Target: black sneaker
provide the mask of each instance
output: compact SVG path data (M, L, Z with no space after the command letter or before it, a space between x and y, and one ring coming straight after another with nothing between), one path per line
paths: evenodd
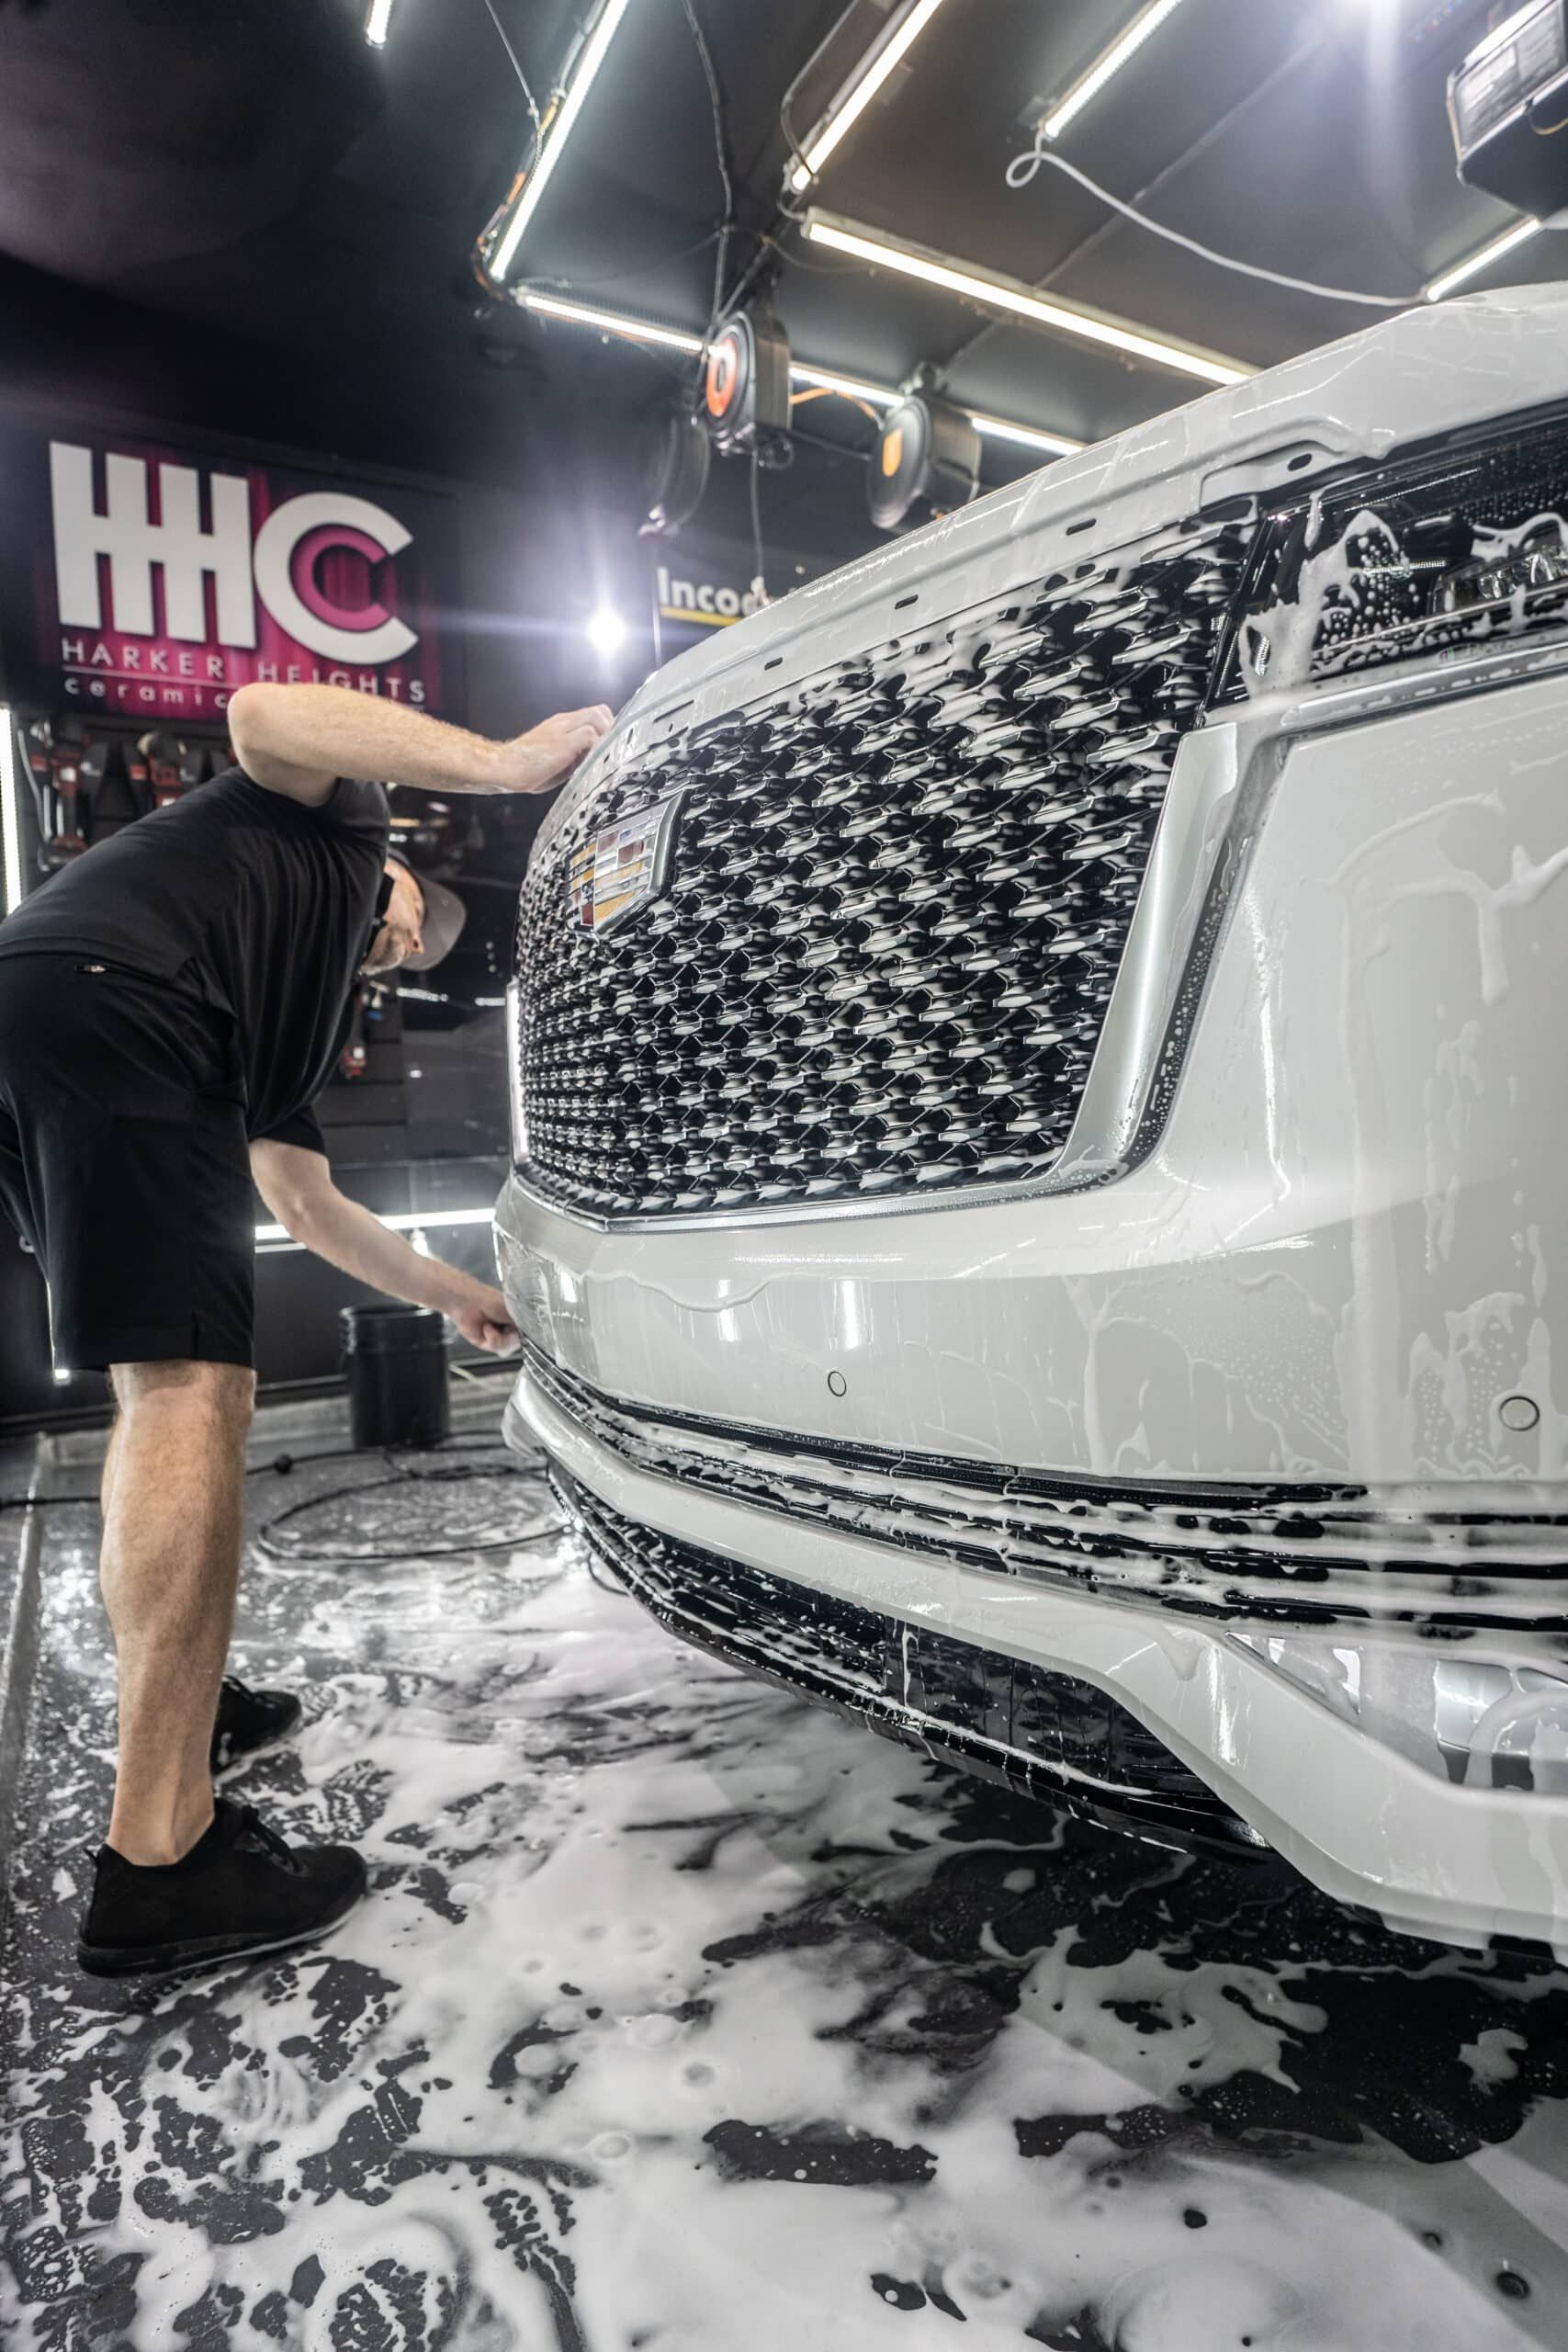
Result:
M353 1849L342 1847L292 1849L250 1809L218 1799L213 1824L188 1854L172 1866L136 1866L105 1845L96 1855L95 1886L78 1942L78 1963L89 1975L114 1976L169 1971L278 1951L314 1938L338 1923L367 1892L366 1865Z
M299 1724L302 1711L299 1699L286 1691L253 1690L231 1674L222 1679L210 1750L210 1767L214 1773L221 1772L243 1758L273 1745Z

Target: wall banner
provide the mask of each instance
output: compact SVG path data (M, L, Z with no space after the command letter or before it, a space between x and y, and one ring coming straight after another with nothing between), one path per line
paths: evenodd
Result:
M189 454L159 443L71 425L53 433L0 430L0 668L8 701L21 708L143 718L152 725L219 719L238 685L258 680L342 684L457 719L463 716L456 499L430 490L359 481L342 474Z

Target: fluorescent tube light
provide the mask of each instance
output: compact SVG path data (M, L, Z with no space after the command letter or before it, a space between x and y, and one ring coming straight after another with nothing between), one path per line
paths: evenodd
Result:
M1079 453L1085 445L1078 441L1046 432L1022 426L981 413L970 413L970 421L982 436L995 438L1058 456Z
M466 1227L490 1224L493 1217L493 1206L457 1210L393 1213L378 1216L378 1222L391 1230L412 1232L424 1228L448 1227ZM255 1226L254 1239L257 1245L299 1249L304 1246L294 1241L284 1226L278 1223Z
M1042 296L1024 282L985 272L918 247L903 244L814 209L806 220L807 240L878 266L899 272L980 303L1222 387L1245 381L1256 370L1201 349L1152 335L1119 320Z
M1138 13L1117 40L1112 43L1068 91L1044 120L1042 127L1046 139L1055 141L1177 8L1180 0L1154 0Z
M801 160L791 164L787 184L795 194L807 188L859 117L875 96L936 14L942 0L905 0L905 5L889 22L801 147Z
M4 910L7 915L20 904L23 894L23 879L17 784L15 721L11 710L0 706L0 840L3 843Z
M504 282L528 224L549 181L627 7L630 0L605 0L576 56L564 91L545 118L514 209L499 241L489 266L495 280Z
M540 314L587 326L626 339L649 343L695 355L704 348L703 336L642 321L631 316L602 311L550 295L526 291L516 298L524 308Z
M365 36L368 44L378 47L383 46L387 39L394 0L369 0Z
M562 298L521 289L513 298L521 307L626 339L657 344L695 355L703 349L705 340L699 335L658 325L629 315L591 308ZM903 396L897 390L838 372L791 362L791 381L800 387L829 391L875 407L890 407ZM982 435L1006 440L1052 455L1076 454L1084 445L1077 440L983 413L966 412Z
M848 399L862 401L873 406L886 406L895 403L901 395L894 390L840 374L791 362L791 380L805 387L837 393Z
M1536 235L1543 225L1540 220L1529 218L1488 243L1427 285L1423 291L1427 301L1438 301L1495 262L1518 248Z
M1055 455L1077 454L1085 446L1081 442L1035 428L1021 425L986 413L964 411L973 425L982 435L1000 439ZM792 364L792 380L807 387L840 393L850 399L882 407L894 405L903 396L896 390L807 366Z

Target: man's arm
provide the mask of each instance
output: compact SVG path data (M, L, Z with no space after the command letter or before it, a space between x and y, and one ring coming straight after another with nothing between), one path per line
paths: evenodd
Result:
M518 1339L500 1290L435 1259L423 1256L361 1205L345 1199L333 1183L328 1160L317 1151L276 1141L260 1140L251 1146L252 1174L264 1201L294 1239L329 1263L391 1296L444 1312L470 1343L500 1355L511 1352Z
M555 716L511 741L494 742L407 707L349 688L308 684L250 684L236 690L226 715L238 763L255 783L313 806L324 802L338 776L395 783L444 793L542 794L564 780L609 729L613 714L603 705Z

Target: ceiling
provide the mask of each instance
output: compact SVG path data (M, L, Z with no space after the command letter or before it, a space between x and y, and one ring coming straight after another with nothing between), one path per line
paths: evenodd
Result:
M525 103L484 0L394 0L385 51L367 50L357 0L0 0L1 293L10 331L0 382L37 397L70 368L215 424L468 478L637 492L632 444L680 372L680 360L485 300L470 272L471 247L527 147ZM1185 0L1059 142L1070 162L1186 234L1261 267L1403 298L1514 218L1456 181L1444 105L1445 75L1488 22L1485 0ZM1048 98L1061 94L1134 13L1125 0L950 0L826 167L815 196L833 212L1259 366L1368 324L1378 313L1230 274L1134 226L1052 170L1013 191L1003 175ZM1139 420L1201 389L1167 369L981 312L946 293L809 248L777 207L786 153L779 101L823 41L793 106L805 131L883 21L881 0L692 0L711 45L738 195L727 282L752 263L769 278L796 358L895 385L925 361L972 407L1086 441ZM701 332L709 313L722 195L707 90L682 0L633 0L518 257L514 276L602 306ZM849 476L871 430L857 410L827 399L798 413L813 446L791 480L791 536L805 547L860 497ZM577 0L494 0L524 70L542 100L558 74L581 12ZM1568 275L1568 239L1545 236L1478 283ZM987 443L988 480L1028 469L1028 453Z

